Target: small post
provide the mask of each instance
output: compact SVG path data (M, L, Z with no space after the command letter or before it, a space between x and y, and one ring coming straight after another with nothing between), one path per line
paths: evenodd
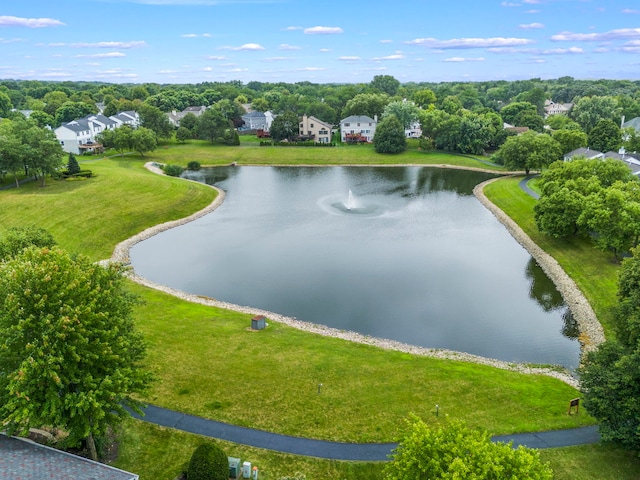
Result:
M439 415L439 406L437 403L435 406L436 409L435 412L437 418Z
M576 414L579 413L579 407L580 399L578 398L576 398L571 400L569 406L568 415L571 415L572 412L575 407L575 412Z
M320 383L318 385L318 394L322 393L321 392L321 388L323 385L324 384Z

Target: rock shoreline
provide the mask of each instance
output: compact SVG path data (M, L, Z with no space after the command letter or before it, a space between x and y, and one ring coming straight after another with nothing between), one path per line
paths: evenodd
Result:
M372 337L355 332L336 329L324 325L307 322L275 313L251 307L222 302L212 298L189 294L151 281L138 275L131 269L128 275L134 281L142 285L156 289L190 302L231 310L250 315L262 315L273 321L316 334L342 339L347 341L370 345L385 349L442 359L470 362L522 373L544 375L556 378L576 388L579 388L579 380L563 369L544 368L493 359L445 349L437 349L421 347L387 339ZM487 199L482 190L485 185L498 179L492 179L475 187L474 193L484 206L489 209L519 243L530 253L556 285L579 324L581 333L580 341L583 354L592 349L605 339L603 331L592 309L578 288L552 257L541 249L505 214ZM225 193L216 187L210 186L219 192L212 204L185 218L167 222L151 227L136 235L118 244L109 261L130 264L129 251L137 243L169 229L185 224L212 212L222 204ZM163 174L162 170L150 162L144 166L154 173ZM451 168L445 165L430 165L437 168Z

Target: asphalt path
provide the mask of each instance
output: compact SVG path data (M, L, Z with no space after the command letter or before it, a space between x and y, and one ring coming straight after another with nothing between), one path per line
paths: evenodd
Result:
M133 413L134 417L153 424L244 445L291 454L327 459L364 462L381 461L388 461L391 453L397 447L397 443L370 443L360 444L326 441L283 435L229 424L182 413L149 404L144 410L144 416ZM600 439L597 426L591 426L574 429L498 436L493 437L491 441L507 443L513 442L513 447L524 446L537 449L563 447L598 443Z

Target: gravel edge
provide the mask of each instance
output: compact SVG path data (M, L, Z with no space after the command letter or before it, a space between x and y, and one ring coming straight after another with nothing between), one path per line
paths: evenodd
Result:
M190 302L234 311L251 315L262 315L271 320L304 331L386 349L417 355L449 360L469 362L521 373L549 376L558 379L575 388L579 388L579 381L566 370L532 366L525 364L503 361L445 349L435 349L416 346L388 339L372 337L355 332L336 329L324 325L307 322L275 313L251 307L222 302L213 298L190 294L151 281L136 274L132 266L127 275L135 282ZM473 193L487 209L491 211L517 241L530 253L556 285L579 324L580 330L580 342L582 355L593 349L604 340L603 330L593 311L577 286L554 259L535 244L517 224L501 210L487 199L483 192L484 186L500 177L478 184ZM219 194L210 205L187 217L163 223L146 229L142 232L116 245L112 255L106 262L114 262L130 265L129 251L134 245L159 233L195 220L216 210L224 202L225 192L211 185ZM164 175L163 171L153 162L147 162L144 167L154 173ZM445 165L429 165L436 168L451 168Z

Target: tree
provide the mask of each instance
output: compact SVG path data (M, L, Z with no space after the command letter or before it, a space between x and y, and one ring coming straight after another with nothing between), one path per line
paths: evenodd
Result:
M12 108L12 104L11 99L7 94L1 91L0 92L0 118L7 117L8 117L10 113Z
M382 114L381 119L382 121L386 116L395 115L402 124L404 129L409 129L413 123L417 121L420 109L416 105L411 102L401 101L395 101L386 105Z
M406 139L403 126L399 119L394 115L390 115L386 117L377 125L373 141L374 147L377 153L395 154L405 151L407 147Z
M583 130L588 134L600 119L608 119L616 123L620 121L621 115L621 111L614 97L606 96L593 96L591 97L582 97L577 100L571 111L571 116L576 122L580 124Z
M35 121L38 126L42 128L49 126L50 127L54 125L55 121L54 117L41 110L34 110L31 114L29 118L34 121Z
M560 144L562 154L568 153L581 147L586 147L588 143L588 138L586 134L580 130L572 130L560 129L562 130L557 130L552 133L552 137Z
M400 86L400 82L392 76L388 75L376 75L371 82L370 85L373 89L377 90L390 96L395 96Z
M512 170L524 169L527 174L532 170L540 170L561 158L561 146L551 136L530 131L520 135L508 138L497 152L497 156L503 163L508 168Z
M261 97L259 97L252 100L251 106L252 110L259 112L264 112L268 110L269 108L269 102L265 99Z
M18 134L14 129L15 122L5 122L0 124L0 170L12 173L17 189L19 186L18 173L22 171L25 167L26 155L26 148Z
M489 145L494 133L490 118L472 113L469 113L463 116L459 124L458 137L456 144L456 150L462 153L477 154L482 154Z
M192 134L191 132L188 128L181 126L177 129L176 134L176 140L180 143L184 143L189 140L192 139Z
M616 123L609 119L599 119L588 134L588 143L591 148L602 152L617 151L622 142L621 134L621 130Z
M167 115L158 108L147 104L142 104L138 110L142 126L155 132L158 138L169 138L173 135L174 128Z
M131 132L131 148L144 157L144 153L151 152L157 148L157 141L156 134L153 130L143 127L139 127Z
M401 437L398 448L392 453L393 460L386 465L384 471L386 480L413 480L418 478L433 479L475 479L480 480L503 479L517 479L542 480L553 479L553 474L548 464L541 462L538 451L520 446L514 450L511 444L492 443L488 433L469 428L459 421L452 421L432 429L416 416L412 416L406 423L406 428Z
M24 160L26 165L40 176L41 184L44 187L46 183L46 175L55 173L63 164L63 150L53 131L45 128L41 128L31 122L14 122L18 124L18 128L21 133L21 140L25 148L24 154L25 154Z
M29 226L11 227L0 238L0 261L15 256L23 250L31 246L44 247L54 247L56 243L52 235L46 230L40 227L33 225L27 225Z
M275 117L269 130L271 138L276 142L285 140L292 141L296 139L299 133L299 119L297 114L293 112L287 112Z
M77 175L80 171L80 167L78 163L74 154L73 153L69 153L67 165L67 171L69 175Z
M0 418L9 433L25 433L29 427L47 425L69 431L71 444L76 444L85 438L93 459L97 458L93 436L104 434L107 428L128 415L126 405L138 409L138 403L128 398L129 394L143 391L152 378L140 363L145 355L145 347L141 335L135 331L132 313L136 298L124 288L123 266L113 264L103 267L82 256L72 256L57 248L43 248L31 247L0 264L0 365Z
M521 115L528 113L532 114L537 115L537 110L536 106L531 103L524 101L514 102L507 105L500 110L500 114L505 122L517 126L521 126L518 122Z
M93 113L97 113L97 108L95 105L82 102L67 101L65 102L57 108L55 116L55 123L58 125L65 122L69 122L75 119L84 117Z
M414 93L413 98L415 104L422 108L425 108L436 103L437 102L437 98L433 90L429 89L424 89L418 91Z
M374 118L381 115L385 107L389 102L389 96L385 94L370 93L366 94L359 94L347 101L342 114L343 118L353 115L366 115L372 118Z
M198 117L197 116L196 132L200 138L209 140L213 144L218 138L223 136L225 130L230 126L229 122L218 109L209 108Z
M221 448L215 444L209 443L204 443L197 447L193 453L190 460L187 475L187 480L228 480L229 476L229 465L227 456Z
M189 111L180 121L180 126L185 128L192 132L192 137L196 130L196 126L198 122L198 117L193 113Z

